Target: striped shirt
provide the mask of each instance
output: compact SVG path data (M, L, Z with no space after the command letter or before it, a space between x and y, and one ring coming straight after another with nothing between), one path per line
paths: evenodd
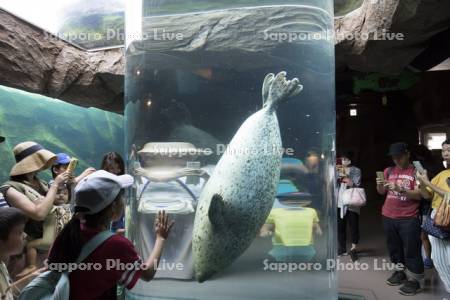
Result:
M8 207L9 206L4 197L2 193L0 193L0 208L4 207Z

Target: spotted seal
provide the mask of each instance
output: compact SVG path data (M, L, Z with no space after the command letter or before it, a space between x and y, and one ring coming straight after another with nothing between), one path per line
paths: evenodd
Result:
M280 174L282 144L276 110L279 104L289 98L300 93L303 88L298 79L286 80L286 72L281 72L276 75L270 73L265 78L262 86L263 108L250 116L239 128L218 163L211 177L205 186L200 196L194 223L193 241L194 266L196 279L201 283L229 265L243 253L250 245L268 216L272 207Z

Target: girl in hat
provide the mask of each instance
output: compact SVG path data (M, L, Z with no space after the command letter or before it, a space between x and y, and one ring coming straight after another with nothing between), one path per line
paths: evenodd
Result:
M166 212L159 212L154 225L156 238L155 245L151 254L145 261L140 258L131 241L121 235L113 234L96 248L89 255L81 264L86 265L94 265L98 267L88 269L76 267L70 274L70 300L106 299L110 300L117 299L117 284L131 290L140 278L145 281L152 280L157 270L165 242L174 223L169 220ZM82 251L84 245L99 234L108 230L112 221L117 221L123 213L124 207L123 197L125 190L133 184L133 178L129 175L122 175L118 176L103 170L99 170L83 179L75 188L75 214L56 239L48 257L48 266L51 271L53 267L66 266L75 262Z
M41 180L37 176L38 172L50 168L56 158L55 154L45 149L40 145L34 142L24 142L15 146L13 149L16 161L10 172L10 180L5 183L0 187L0 191L4 196L8 205L19 209L29 218L25 226L24 232L28 235L28 240L39 239L43 237L43 223L51 211L55 202L58 186L69 180L69 174L65 172L57 176L53 184L48 187L47 183ZM32 269L20 274L24 276L36 269L34 265Z

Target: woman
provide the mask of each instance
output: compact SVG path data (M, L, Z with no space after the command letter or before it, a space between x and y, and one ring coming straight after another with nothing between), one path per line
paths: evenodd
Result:
M358 258L356 248L359 241L359 223L360 207L348 206L349 207L343 205L341 197L338 197L338 247L339 245L338 255L347 255L346 245L347 243L347 222L351 229L351 236L352 244L350 252L351 259L355 262ZM340 168L338 181L339 187L339 191L342 191L348 188L359 187L361 184L361 171L358 167L352 166L352 153L348 152L348 153L341 155L340 159L342 164Z
M109 152L104 155L102 161L100 170L101 169L116 175L125 175L125 165L122 157L116 152ZM125 232L125 227L124 216L120 216L122 217L118 220L113 222L111 226L112 231L123 235Z
M442 143L442 156L446 163L447 169L441 172L430 181L426 173L422 174L418 172L417 177L420 183L420 190L422 197L432 201L431 204L433 210L432 217L443 200L450 197L450 139L448 139ZM447 292L450 293L450 265L449 261L450 253L450 241L437 238L433 236L429 235L429 239L433 250L431 256L435 267L439 275L445 286Z
M58 186L64 184L69 178L69 174L65 172L56 177L54 182L48 187L47 183L41 180L37 176L38 172L47 169L51 167L56 157L53 153L45 149L40 145L34 142L24 142L15 146L13 149L16 161L10 172L10 180L5 183L0 187L0 191L4 196L6 201L9 206L17 208L25 214L28 218L24 231L28 236L28 241L43 238L43 221L46 219L53 207L56 197ZM35 270L38 266L32 266L34 267L21 273L21 277Z
M119 284L129 289L133 288L139 278L145 281L152 280L156 272L163 248L173 223L169 221L165 212L159 212L155 225L156 241L152 252L144 263L140 258L131 242L123 236L115 234L110 237L94 250L83 262L87 265L101 265L101 268L78 269L70 273L70 300L106 299L110 300L117 299L117 285ZM83 245L100 233L108 230L111 222L118 219L123 213L124 204L123 199L124 189L132 185L134 179L128 175L117 176L102 169L84 178L75 188L75 214L57 238L50 252L48 263L49 267L53 265L74 263L80 255ZM111 265L111 261L121 263L115 267ZM121 267L120 265L133 267Z

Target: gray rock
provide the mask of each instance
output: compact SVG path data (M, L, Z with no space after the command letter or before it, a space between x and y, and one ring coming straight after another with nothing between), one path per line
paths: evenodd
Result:
M47 96L61 99L65 101L83 106L91 106L106 110L119 112L123 111L123 86L124 62L123 49L113 49L93 52L89 52L63 41L9 13L0 9L0 84Z
M336 42L336 65L337 69L347 67L353 70L364 72L377 72L387 74L394 74L399 73L418 55L425 50L431 37L450 27L450 1L434 0L365 0L361 7L340 18L335 18L335 29L337 37L348 35L360 36L354 39L344 39ZM401 34L404 38L400 40L373 40L374 34L381 38L383 31L392 34ZM371 39L365 39L363 35L370 35Z
M322 55L329 56L333 55L332 40L318 49L317 43L324 43L324 40L305 39L307 34L316 32L321 33L332 32L332 16L324 10L315 7L281 6L269 6L269 7L229 9L205 13L199 12L166 16L153 16L144 18L142 31L143 41L135 41L128 50L130 54L146 53L152 62L151 67L156 69L167 68L184 68L191 69L205 66L243 71L289 64L304 66L306 62L300 58L308 56L304 49L312 51L322 51Z

